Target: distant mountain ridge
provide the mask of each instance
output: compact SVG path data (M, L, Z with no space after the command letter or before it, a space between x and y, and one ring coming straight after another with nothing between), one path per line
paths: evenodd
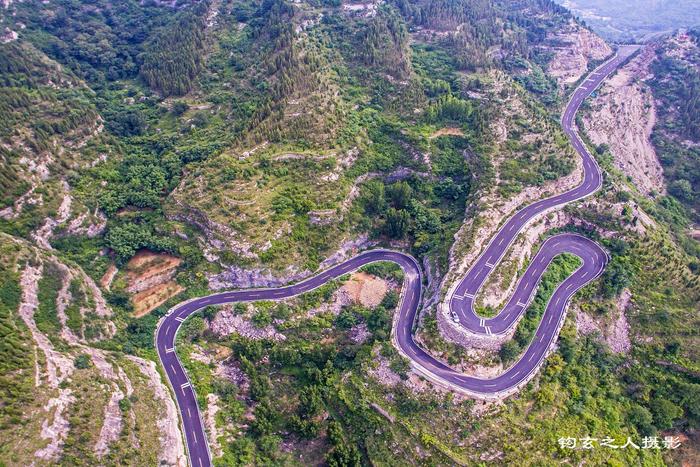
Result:
M608 40L617 42L636 41L644 42L664 34L669 34L680 28L686 28L700 25L700 3L694 0L555 0L560 4L571 10L574 14L584 21L603 37Z

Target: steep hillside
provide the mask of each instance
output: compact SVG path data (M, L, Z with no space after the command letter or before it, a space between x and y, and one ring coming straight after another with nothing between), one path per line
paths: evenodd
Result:
M102 349L115 333L119 319L107 305L93 281L75 266L46 251L4 234L0 234L2 301L1 305L3 370L2 375L2 403L0 407L0 458L11 465L53 465L57 462L88 466L97 462L120 463L163 463L169 465L184 465L184 453L175 407L153 363L142 358Z
M201 245L224 264L234 263L227 277L241 277L237 269L241 264L263 268L255 273L262 279L271 270L293 278L306 268L313 270L321 259L362 232L376 238L383 227L360 222L363 187L370 178L394 182L421 173L432 173L435 185L446 177L463 184L471 168L446 167L439 159L469 147L483 152L493 139L489 123L499 111L498 103L486 97L491 91L495 68L504 68L530 91L545 82L547 103L558 100L558 92L542 71L551 56L529 62L531 42L547 47L549 34L572 27L565 14L551 4L498 2L409 4L331 7L299 4L284 7L269 5L254 11L236 28L226 27L222 17L213 33L225 47L214 47L209 63L218 70L206 86L227 85L228 93L241 106L253 94L247 83L264 82L268 102L251 101L244 105L253 110L244 136L188 170L167 203L168 218L202 229ZM505 190L511 193L569 173L571 166L555 150L536 162L534 148L554 143L549 135L522 148L512 140L501 157L506 160L510 152L517 155L503 174ZM424 229L414 226L394 237L408 236L412 244L420 236L420 254L444 251L455 227L437 225ZM536 123L535 98L528 105L517 109L508 118ZM439 208L441 194L433 201L426 199L426 188L411 187L424 208ZM433 138L441 127L456 129L447 137ZM284 17L289 30L279 31L279 17ZM210 107L210 115L220 115L221 104ZM537 22L528 16L537 10ZM528 173L515 173L528 166ZM257 45L262 37L267 47ZM471 164L483 165L475 158Z
M0 149L2 160L2 172L0 179L3 195L0 217L3 229L17 235L26 236L39 225L49 213L57 212L67 191L65 180L73 174L100 161L101 153L103 122L93 102L93 93L80 79L24 41L14 41L3 45L0 49L1 78L3 82L2 95L2 145ZM70 218L70 212L58 213L64 216L63 223ZM73 210L77 211L86 208L75 206Z
M673 195L691 211L691 216L696 222L700 217L700 174L698 170L700 159L700 83L700 30L693 30L688 33L680 33L664 41L657 50L657 56L652 65L653 79L650 84L656 102L660 120L655 127L652 138L669 184L669 192Z
M561 87L576 83L585 73L591 69L591 65L601 61L613 53L612 49L603 39L571 19L569 25L549 33L547 42L543 48L544 52L553 55L547 67L547 73L555 78Z
M597 145L606 144L615 157L615 166L629 176L638 190L645 194L663 194L665 190L663 171L652 140L652 135L656 122L656 105L648 82L653 76L649 67L655 59L655 49L649 46L635 57L601 88L596 97L590 101L591 111L583 119L586 131L592 142Z
M617 168L630 177L632 183L637 190L654 197L672 211L677 209L672 203L681 203L686 212L672 222L685 229L683 216L696 222L698 217L698 177L697 170L699 133L697 88L699 80L698 69L700 58L697 31L679 33L646 46L605 85L590 104L590 111L584 117L582 123L593 143L599 146L601 153L609 148ZM674 198L663 198L667 191Z

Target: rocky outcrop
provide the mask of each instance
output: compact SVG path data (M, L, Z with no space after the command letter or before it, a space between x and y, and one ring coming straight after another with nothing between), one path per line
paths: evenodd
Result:
M124 397L124 393L114 384L112 393L103 413L103 422L97 442L94 448L94 450L98 458L102 458L109 453L109 444L117 440L123 428L123 423L122 414L119 403Z
M629 334L629 324L626 316L626 312L631 302L632 295L629 289L624 289L616 301L611 319L603 320L595 318L581 310L577 310L575 323L577 331L580 335L586 335L597 333L610 350L616 353L626 354L630 351L632 346Z
M251 321L250 313L243 314L239 314L235 311L233 305L222 305L222 307L210 324L210 330L215 334L221 336L226 336L235 333L250 339L264 339L278 341L283 341L287 337L280 333L271 325L260 327L255 326Z
M50 387L55 388L73 372L73 364L71 360L61 353L57 351L49 339L38 329L34 319L34 313L38 305L38 284L43 272L43 264L37 266L27 265L22 273L21 279L22 295L22 301L20 305L19 312L20 317L30 331L32 336L38 347L45 355L46 372L43 376Z
M208 275L209 287L213 290L258 287L275 287L289 283L298 281L308 276L310 271L299 272L293 267L287 267L281 274L276 275L269 271L258 269L245 269L239 266L233 265L227 267L223 273Z
M96 209L91 215L88 211L83 212L70 221L67 228L66 233L77 236L83 235L89 238L93 238L103 233L106 227L107 220L104 214Z
M47 461L54 461L58 459L63 448L64 442L70 428L70 424L65 413L70 405L75 403L76 399L73 395L71 389L65 388L59 390L58 396L49 400L48 404L44 408L47 413L53 412L53 418L50 423L48 418L42 422L41 438L50 442L45 446L36 451L34 455L38 458Z
M219 400L219 396L210 392L207 396L207 404L204 416L204 423L207 433L209 441L209 445L212 452L213 457L218 457L222 456L223 452L219 438L221 435L216 423L216 416L220 409L218 405Z
M43 265L35 266L27 265L22 273L20 284L22 288L22 300L20 305L19 314L30 332L38 348L44 353L46 370L44 377L49 388L58 390L58 394L54 397L50 398L44 409L49 416L43 421L40 435L42 439L48 440L48 444L35 452L35 457L49 461L55 460L60 456L70 425L65 414L69 406L76 401L70 388L59 387L59 385L69 377L73 371L73 362L63 354L57 351L47 336L40 332L34 320L34 313L38 305L38 284L43 272ZM43 378L39 369L37 369L36 387L41 387Z
M8 27L5 27L5 28L2 34L0 34L0 43L6 44L14 41L18 39L18 33L12 30Z
M257 260L259 256L252 249L252 245L248 244L237 239L239 236L238 232L222 224L216 222L210 219L205 212L185 204L178 199L176 194L170 196L174 200L177 207L168 214L168 218L189 224L198 228L204 235L206 244L217 250L227 250L232 252L244 259Z
M547 73L556 79L561 88L576 83L588 70L589 62L601 60L612 54L612 49L604 40L572 19L566 26L548 34L547 39L548 45L544 48L554 54L547 67Z
M224 272L208 275L209 287L213 290L258 287L275 287L299 281L310 276L314 273L308 270L298 271L295 267L290 266L280 273L274 273L268 270L260 269L245 269L239 266L233 265L226 267ZM367 235L361 235L356 238L348 240L342 243L335 252L320 264L319 270L324 270L349 258L360 250L368 248L377 243L368 239Z

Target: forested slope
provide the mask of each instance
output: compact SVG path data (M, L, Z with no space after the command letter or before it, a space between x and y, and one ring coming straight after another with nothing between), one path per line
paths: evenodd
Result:
M664 168L664 173L669 182L669 192L690 209L692 218L697 221L700 207L700 170L699 166L700 158L700 63L700 30L696 29L687 33L679 34L664 41L657 49L657 58L652 65L654 77L650 84L659 108L659 121L654 131L653 140Z

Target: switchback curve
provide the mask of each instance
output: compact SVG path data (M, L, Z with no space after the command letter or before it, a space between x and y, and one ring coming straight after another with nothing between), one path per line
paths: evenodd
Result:
M558 286L550 299L530 345L520 359L505 372L493 379L482 379L461 374L428 354L413 339L413 325L420 305L422 289L421 268L413 257L405 253L381 249L367 251L299 283L277 288L237 290L213 294L184 302L174 307L159 322L155 336L155 345L168 380L175 394L182 421L190 462L194 466L204 467L212 465L209 448L194 390L174 349L177 332L187 317L207 306L234 302L283 299L307 292L349 272L376 261L393 261L403 269L405 277L402 295L395 317L391 338L402 354L410 359L414 369L433 381L476 397L489 398L500 397L515 391L535 374L557 336L564 319L567 304L574 293L601 274L608 260L607 253L596 243L582 236L568 233L556 235L546 240L525 271L509 301L498 315L489 319L480 318L473 310L474 298L519 232L536 216L567 203L586 197L598 190L602 182L602 175L597 164L577 134L573 123L575 114L584 99L594 91L604 78L636 51L637 46L622 46L616 55L592 72L573 94L562 117L562 127L583 161L583 182L572 190L534 203L520 210L507 220L448 298L450 310L462 326L474 333L487 335L507 333L524 312L548 264L557 254L570 253L579 257L583 264Z

